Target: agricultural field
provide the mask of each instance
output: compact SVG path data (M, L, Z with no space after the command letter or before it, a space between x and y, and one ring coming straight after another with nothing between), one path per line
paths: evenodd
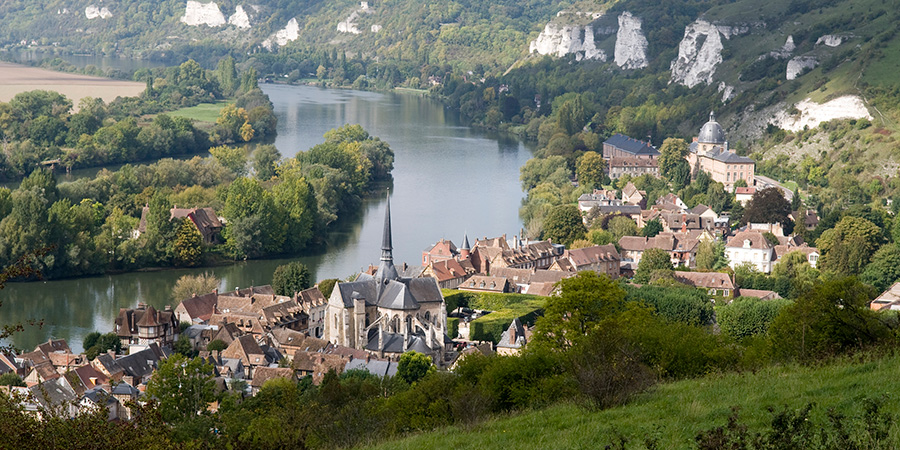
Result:
M56 72L48 70L3 62L0 66L0 102L8 102L18 93L36 90L46 90L58 92L72 100L76 112L81 99L87 97L101 98L104 102L109 103L117 97L129 97L138 96L147 86L143 83L131 82L77 74Z
M188 118L200 122L215 123L221 111L229 102L224 100L213 103L202 103L195 106L183 108L173 111L167 113L168 115Z

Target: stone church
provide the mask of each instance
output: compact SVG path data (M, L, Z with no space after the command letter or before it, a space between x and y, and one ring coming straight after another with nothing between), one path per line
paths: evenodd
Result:
M325 339L335 344L367 351L375 356L396 359L404 352L412 350L431 356L437 365L443 365L443 356L449 343L445 333L447 319L444 298L434 278L402 278L393 264L390 210L390 202L388 198L385 215L381 261L375 275L360 274L355 281L337 283L329 299L326 310Z

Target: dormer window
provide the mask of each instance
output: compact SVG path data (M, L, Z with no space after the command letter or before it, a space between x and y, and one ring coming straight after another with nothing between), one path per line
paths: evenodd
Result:
M751 240L747 239L745 239L743 245L744 248L751 248L752 245Z

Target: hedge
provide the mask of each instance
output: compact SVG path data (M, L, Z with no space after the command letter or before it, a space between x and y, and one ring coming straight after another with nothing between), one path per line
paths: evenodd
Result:
M449 317L447 320L447 334L451 339L455 339L458 335L458 327L460 319L455 317Z
M765 300L749 297L739 297L730 304L716 308L718 322L722 332L735 338L740 339L754 335L766 334L770 325L783 307L793 303L789 300L781 299Z
M496 344L499 342L502 334L509 326L516 317L524 324L531 326L538 316L542 315L546 297L541 297L531 296L534 298L522 299L518 302L509 304L505 307L478 318L470 323L470 340L490 341Z
M626 293L626 301L641 301L653 307L658 315L672 321L680 322L691 325L697 325L701 326L711 324L714 320L714 311L708 295L703 290L687 287L683 288L650 286L635 287L630 285L625 285Z

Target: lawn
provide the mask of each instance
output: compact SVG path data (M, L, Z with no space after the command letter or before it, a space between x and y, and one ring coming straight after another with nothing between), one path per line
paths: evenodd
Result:
M900 388L900 377L895 376L900 367L900 357L893 356L869 361L855 361L843 359L836 363L816 368L793 366L769 368L755 373L712 375L698 379L662 384L624 406L594 412L575 405L561 404L543 410L531 411L494 419L470 428L455 426L380 444L379 449L466 449L491 449L534 448L549 449L602 448L623 438L628 441L624 448L645 448L644 441L648 438L656 441L656 448L674 449L694 447L694 440L699 432L724 425L734 406L739 408L739 422L758 432L771 422L772 414L766 408L798 410L809 403L815 404L811 418L814 424L827 423L826 413L830 407L849 417L861 417L863 399L887 396L884 410L896 418L900 410L896 394ZM890 435L895 443L900 441L900 426L893 424ZM846 425L857 430L861 423L847 421Z
M201 122L215 123L221 110L230 102L224 100L213 103L204 103L194 106L180 109L166 113L169 115L189 118Z

